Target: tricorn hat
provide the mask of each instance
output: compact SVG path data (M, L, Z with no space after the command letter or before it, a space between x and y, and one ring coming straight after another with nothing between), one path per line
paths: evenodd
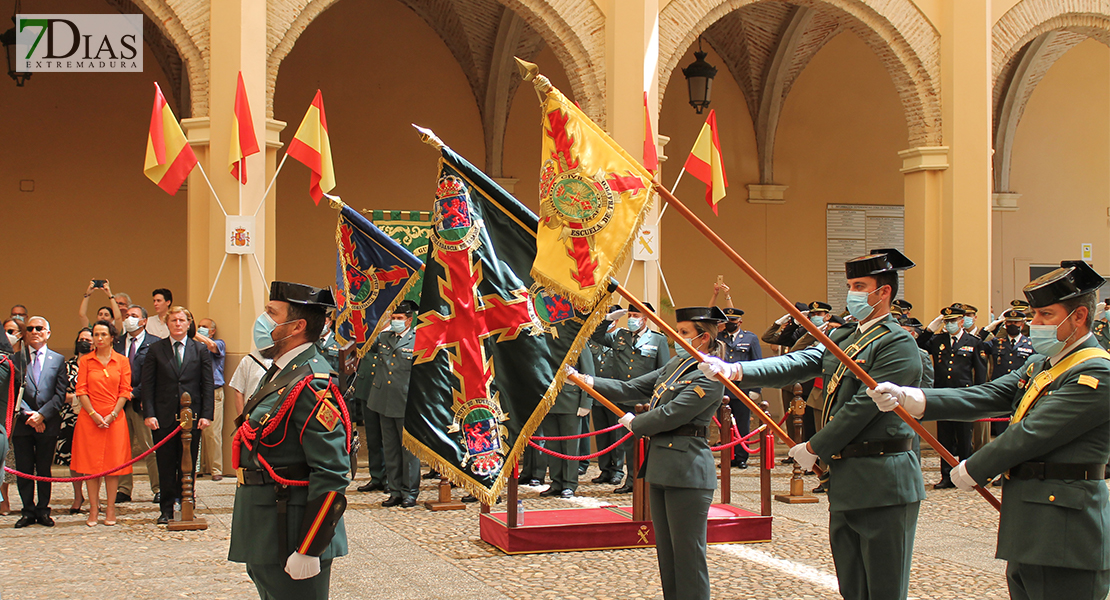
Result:
M920 329L922 328L922 323L917 318L913 317L908 317L902 321L901 325L904 326Z
M280 301L309 306L319 307L323 309L335 308L335 303L331 291L326 288L319 288L303 284L289 282L273 281L270 287L269 300L274 301Z
M675 313L676 321L680 322L685 321L707 321L719 323L723 322L727 320L725 315L720 308L714 306L712 307L688 307L676 309Z
M1069 260L1061 262L1061 267L1036 279L1025 286L1023 291L1032 308L1040 308L1096 291L1106 282L1086 261Z
M854 279L867 276L872 276L888 272L899 271L911 268L916 265L896 248L874 249L867 255L849 260L845 264L846 279Z
M648 302L642 302L643 305L650 311L654 313L656 312L652 304ZM639 312L639 309L634 305L630 303L627 307L628 312Z
M400 302L394 310L393 312L403 314L410 315L419 312L419 308L415 301L406 299Z

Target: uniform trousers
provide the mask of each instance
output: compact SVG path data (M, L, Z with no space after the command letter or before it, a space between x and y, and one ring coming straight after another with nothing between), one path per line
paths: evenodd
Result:
M543 482L546 476L548 461L549 456L528 446L526 448L520 461L520 478L534 479ZM536 430L534 436L543 436L548 434L542 424ZM549 442L539 440L535 441L536 445L547 447Z
M367 451L368 463L368 469L371 481L386 484L386 475L384 463L384 452L382 442L382 432L380 414L365 407L363 414L365 436L362 442Z
M903 600L907 597L914 538L920 505L920 501L912 503L844 511L830 511L830 544L839 583L839 591L844 598L852 600Z
M712 501L714 489L680 488L651 484L650 489L650 507L655 537L658 563L665 600L710 600L710 586L706 555L708 514Z
M577 491L578 481L578 460L569 460L548 456L547 458L552 480L551 489ZM556 414L548 413L544 420L544 434L548 436L567 436L579 434L581 418L574 414ZM549 440L545 446L555 452L567 455L575 455L579 450L579 440Z
M145 425L143 415L135 411L132 402L126 402L123 413L126 415L129 432L132 457L138 456L150 449L152 445L152 431ZM158 493L160 489L156 453L151 453L144 460L152 493ZM133 484L133 475L130 473L119 476L118 492L128 496L132 496Z
M936 421L937 440L951 453L960 460L967 460L972 455L972 441L973 423L967 422L943 421ZM940 467L941 476L942 480L949 480L952 466L942 459Z
M415 501L419 492L420 474L420 461L402 445L404 426L404 418L387 417L379 414L384 457L384 463L387 476L386 486L389 492L390 498L400 498Z
M182 497L182 443L180 434L159 448L155 453L157 458L157 463L161 487L160 509L162 514L173 515L175 500ZM195 468L201 439L200 431L193 430L190 445L190 464L191 470ZM171 434L175 429L176 425L172 427L162 427L152 432L152 436L155 443L159 442Z
M58 436L33 433L29 435L20 435L11 438L11 443L14 448L16 470L22 473L47 477L51 477L51 469ZM37 482L20 476L17 482L17 487L23 506L20 514L26 517L48 516L50 512L49 504L51 493L51 482ZM38 493L37 505L35 499L36 488Z
M592 454L591 445L591 437L585 437L577 440L577 449L571 453L580 456L586 456ZM579 417L579 429L578 434L585 435L590 433L590 416ZM590 459L578 460L578 467L581 469L588 469L590 465Z
M223 442L224 398L224 387L214 388L214 410L211 425L202 432L202 451L200 461L200 472L215 475L222 475Z
M614 450L598 457L598 464L602 476L607 478L621 474L624 469L625 460L625 443L621 446ZM594 407L592 412L595 431L599 431L611 427L617 423L618 416L603 406L599 405ZM622 429L611 432L597 435L595 439L599 451L610 446L622 437L622 433L627 430Z
M300 580L294 580L285 572L283 564L247 564L246 568L249 576L255 584L261 600L326 600L329 596L331 559L322 559L320 563L320 573L311 578Z
M750 431L750 409L741 400L732 398L727 395L725 396L741 437L746 436ZM744 448L743 443L733 447L733 456L732 463L737 464L749 460L749 453Z
M1008 562L1006 572L1009 591L1012 600L1104 600L1110 590L1110 570L1086 570L1012 562Z

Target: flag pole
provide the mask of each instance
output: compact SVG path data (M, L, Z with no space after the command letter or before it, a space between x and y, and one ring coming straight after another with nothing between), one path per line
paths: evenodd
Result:
M264 204L274 184L288 157L288 153L286 153L280 162L256 209L254 215L256 217L261 208Z
M566 378L579 387L584 390L592 397L605 407L618 416L622 416L628 412L620 408L613 403L598 392L576 373L568 373Z
M238 213L241 215L243 211L242 194L243 183L240 178L245 174L245 156L239 160L239 173L240 177L237 177L238 203ZM238 302L241 307L242 301L242 289L243 285L242 276L242 255L240 254L237 261L238 271Z
M683 216L745 272L756 283L779 304L820 343L857 376L860 381L873 390L878 383L822 331L807 318L779 291L710 228L673 195L661 185L655 184L656 191ZM946 448L899 404L893 411L905 422L951 466L958 466L958 461ZM993 494L980 486L974 488L996 508L1000 510L1000 502Z
M229 215L228 214L212 185L200 161L197 161L196 165L200 170L213 196L217 202L223 213L225 217Z
M205 303L210 303L213 293L221 275L227 259L227 253L225 252L223 259L219 268L215 279L209 295Z

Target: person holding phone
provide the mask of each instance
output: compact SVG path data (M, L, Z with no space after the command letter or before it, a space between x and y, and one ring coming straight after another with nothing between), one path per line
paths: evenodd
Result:
M107 305L99 307L96 314L96 320L102 320L112 322L118 331L123 329L123 318L111 291L108 279L92 279L89 283L80 305L78 317L83 328L90 326L90 321L87 315L89 300L94 290L101 290L107 295L108 301Z

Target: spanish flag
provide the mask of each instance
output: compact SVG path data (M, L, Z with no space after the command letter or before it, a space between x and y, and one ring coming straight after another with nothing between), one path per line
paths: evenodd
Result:
M156 89L147 144L144 168L145 175L170 195L174 195L178 190L198 161L158 85L154 83Z
M317 206L323 196L335 187L335 179L328 130L322 96L319 89L287 150L288 155L302 163L312 171L310 182L310 194Z
M245 158L260 151L255 133L242 74L241 71L238 76L230 140L229 167L230 173L242 184L247 183L247 172L245 168Z
M706 200L712 208L715 215L718 211L717 204L726 196L727 180L725 175L714 110L711 110L704 125L684 166L685 170L707 185Z
M588 312L606 295L608 282L624 262L653 198L653 174L622 148L543 76L533 64L520 61L526 80L532 80L541 97L543 131L540 182L540 225L537 235L538 248L531 272L534 279L553 293L566 296L575 307Z

